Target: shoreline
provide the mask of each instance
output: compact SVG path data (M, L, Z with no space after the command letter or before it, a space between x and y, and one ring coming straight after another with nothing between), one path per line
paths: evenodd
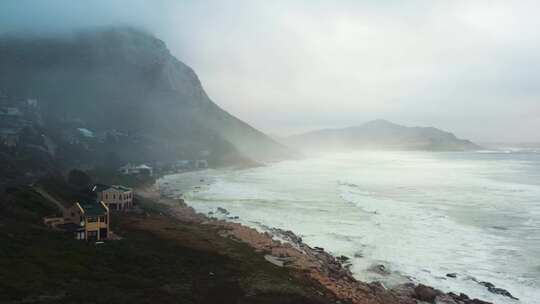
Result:
M347 266L347 257L335 257L328 253L323 248L311 247L306 244L293 232L271 227L269 232L260 232L255 229L241 224L213 218L197 212L180 198L176 199L163 194L156 183L154 185L135 188L135 194L154 203L168 206L167 215L181 221L196 225L212 226L218 230L219 236L248 244L256 252L264 255L265 260L279 267L289 268L299 273L320 285L335 295L338 299L352 303L365 304L376 303L395 304L412 304L421 301L429 303L454 304L488 304L492 303L476 299L471 299L465 294L446 293L422 284L407 283L398 285L388 289L378 282L367 283L357 280Z

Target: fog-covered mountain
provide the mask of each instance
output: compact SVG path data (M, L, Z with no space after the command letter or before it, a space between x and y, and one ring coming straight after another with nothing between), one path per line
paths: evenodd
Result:
M479 149L480 147L468 140L461 139L457 138L454 134L431 127L408 127L400 125L384 120L374 120L358 126L339 129L329 129L314 131L299 135L288 137L281 141L288 145L303 150L314 150L325 151L359 149L409 150L444 151L458 151Z
M124 161L172 160L200 158L201 154L220 164L235 163L245 160L269 161L282 159L291 156L291 152L286 148L219 107L207 96L195 72L188 66L171 55L164 42L147 33L129 28L109 28L82 32L63 37L15 36L4 36L0 38L0 92L4 98L5 107L16 107L19 100L36 99L44 129L48 130L46 136L52 139L52 144L64 147L69 142L70 147L55 150L65 158L82 158L93 159L107 157L112 154ZM77 149L72 145L85 144Z

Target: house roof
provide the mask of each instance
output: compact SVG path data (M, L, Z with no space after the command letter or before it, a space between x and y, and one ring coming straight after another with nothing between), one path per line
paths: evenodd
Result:
M153 169L149 166L144 164L140 164L142 165L136 166L136 169Z
M79 203L84 212L86 216L99 216L107 214L107 210L101 203L97 202L86 202L82 203Z
M120 191L132 191L132 189L131 188L120 185L112 185L114 186L110 186L113 188Z
M112 188L113 189L119 191L132 191L132 188L127 187L120 185L111 185L111 186L103 184L96 184L91 187L91 191L94 192L101 192Z
M91 131L85 128L77 128L78 131L85 137L94 137L94 133Z

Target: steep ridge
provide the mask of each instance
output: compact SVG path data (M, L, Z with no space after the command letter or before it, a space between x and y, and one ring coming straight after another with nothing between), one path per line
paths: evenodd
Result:
M145 32L130 28L104 28L55 37L26 36L22 38L13 38L8 35L0 38L0 92L10 100L32 98L38 101L44 125L52 133L56 133L56 142L66 138L66 132L82 129L92 131L91 136L109 138L108 144L90 146L92 155L89 159L113 153L119 158L125 161L169 160L200 157L201 151L217 164L226 164L247 161L275 161L293 156L291 151L219 107L207 96L195 72L189 67L171 55L164 42Z

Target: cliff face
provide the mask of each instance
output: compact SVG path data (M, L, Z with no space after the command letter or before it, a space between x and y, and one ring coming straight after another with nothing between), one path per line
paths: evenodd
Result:
M468 140L461 139L457 138L454 134L431 127L407 127L399 125L383 120L375 120L359 126L341 129L331 129L315 131L291 137L285 139L284 142L295 148L306 150L331 150L364 149L405 150L446 151L463 151L480 149L480 147Z
M218 163L227 164L247 159L261 161L279 160L291 156L291 152L265 135L223 110L208 98L196 74L192 69L172 56L164 43L151 35L134 29L116 28L77 33L69 37L53 38L34 37L18 38L0 37L0 91L9 96L38 99L45 126L59 134L69 130L87 129L97 136L101 134L109 144L89 147L96 153L114 153L125 161L168 160L199 157L202 150Z

